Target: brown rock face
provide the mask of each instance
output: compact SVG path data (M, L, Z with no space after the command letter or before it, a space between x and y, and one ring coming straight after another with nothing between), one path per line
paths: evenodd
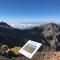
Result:
M60 49L58 48L57 47L59 43L60 38L59 40L60 34L60 26L58 24L50 23L49 24L43 25L44 30L42 31L44 32L42 32L45 38L46 38L46 42L47 40L50 45L50 49L52 49L53 50L54 48L54 52L55 51ZM60 45L59 44L59 46L60 46Z

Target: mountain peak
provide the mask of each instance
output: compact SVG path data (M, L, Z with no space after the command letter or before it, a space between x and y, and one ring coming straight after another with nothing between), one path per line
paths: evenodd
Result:
M0 25L8 27L12 27L11 26L4 22L0 22Z

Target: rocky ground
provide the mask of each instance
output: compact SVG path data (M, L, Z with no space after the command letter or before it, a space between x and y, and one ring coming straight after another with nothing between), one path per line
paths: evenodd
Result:
M60 52L39 52L35 54L31 60L55 60L60 60ZM0 60L29 60L31 59L29 59L22 55L18 56L20 57L14 57L10 58L2 56L0 56Z

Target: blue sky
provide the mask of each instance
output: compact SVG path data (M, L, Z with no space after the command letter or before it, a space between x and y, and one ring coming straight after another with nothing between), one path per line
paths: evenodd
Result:
M46 22L44 23L49 22L55 22L59 23L60 21L60 0L0 0L0 21L4 21L11 24L15 23L13 24L26 23L41 23Z

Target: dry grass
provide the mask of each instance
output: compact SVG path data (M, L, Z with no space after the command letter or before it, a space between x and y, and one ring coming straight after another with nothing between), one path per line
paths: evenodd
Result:
M9 49L13 52L15 53L13 54L19 55L19 50L22 48L17 46L16 47Z

